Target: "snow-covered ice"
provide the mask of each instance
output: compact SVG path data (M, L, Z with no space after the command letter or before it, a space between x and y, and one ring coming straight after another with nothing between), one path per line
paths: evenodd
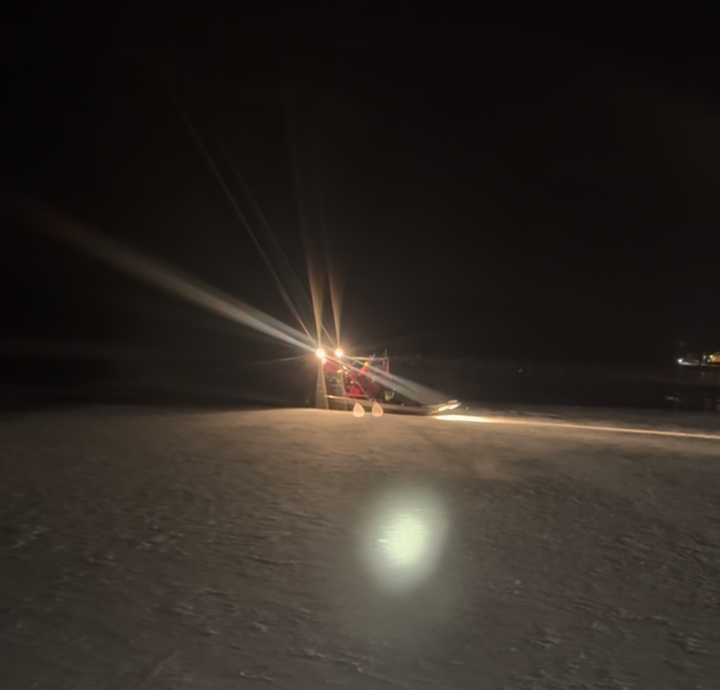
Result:
M5 414L0 420L0 554L1 687L70 689L405 688L716 688L720 674L720 441L628 434L565 427L451 423L433 418L365 415L304 409L189 411L154 408L98 407ZM503 416L639 427L714 431L696 418L603 412L581 415L570 410L505 412Z

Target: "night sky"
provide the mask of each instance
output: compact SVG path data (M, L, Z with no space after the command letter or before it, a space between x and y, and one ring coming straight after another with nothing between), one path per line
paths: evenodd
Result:
M14 210L18 199L46 205L292 323L265 267L190 136L181 114L185 111L229 179L234 167L253 191L294 270L307 280L298 201L303 209L306 233L320 247L324 235L337 274L345 283L343 318L347 340L409 353L617 362L667 361L683 348L720 346L718 161L720 157L719 61L709 36L626 30L613 35L535 26L449 24L409 18L335 17L324 27L322 13L296 13L280 17L98 21L90 30L68 15L17 22L5 47L8 85L3 115L3 158L6 204L1 256L5 351L70 345L132 351L237 352L251 358L266 345L242 328L166 296L30 230Z

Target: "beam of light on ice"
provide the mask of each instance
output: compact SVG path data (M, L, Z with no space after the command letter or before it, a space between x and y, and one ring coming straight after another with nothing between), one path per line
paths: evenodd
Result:
M532 420L512 419L500 417L487 417L471 415L451 414L447 415L436 415L435 418L444 421L452 421L522 426L537 427L549 427L593 431L647 435L720 441L720 434L713 434L698 432L689 432L654 429L649 429L615 426L573 423L569 422L540 421Z
M491 423L493 420L489 418L480 416L468 415L456 414L446 415L436 415L435 418L445 421L461 421L479 423Z
M424 581L435 572L445 543L448 527L447 514L439 497L427 490L407 488L388 492L373 502L368 510L362 529L361 557L374 581L380 588L397 593L410 590Z

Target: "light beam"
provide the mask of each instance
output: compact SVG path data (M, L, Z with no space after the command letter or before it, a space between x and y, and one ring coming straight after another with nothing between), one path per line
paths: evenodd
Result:
M502 417L489 417L481 416L448 414L450 415L436 415L435 419L443 421L450 421L506 425L534 427L574 429L578 430L623 433L643 435L651 435L667 437L686 438L720 441L720 435L698 432L688 432L615 426L543 421L511 419Z
M315 351L315 345L309 337L269 315L249 305L180 272L156 260L146 257L103 235L81 224L63 219L46 209L30 208L29 212L33 221L45 232L54 238L65 242L135 277L228 319L232 320L298 348L311 352Z

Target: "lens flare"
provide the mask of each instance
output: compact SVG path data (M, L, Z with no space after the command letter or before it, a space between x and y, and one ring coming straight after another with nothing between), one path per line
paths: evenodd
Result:
M39 229L55 239L66 242L80 250L136 278L225 318L239 323L305 351L312 351L313 342L302 333L271 316L196 279L190 277L162 262L143 255L85 225L68 220L44 207L28 205L25 209L29 220Z
M341 347L340 349L339 346L335 351L335 355L337 358L341 358L344 356L344 352Z
M326 358L326 353L323 347L318 347L315 351L316 356L321 360L325 360Z

